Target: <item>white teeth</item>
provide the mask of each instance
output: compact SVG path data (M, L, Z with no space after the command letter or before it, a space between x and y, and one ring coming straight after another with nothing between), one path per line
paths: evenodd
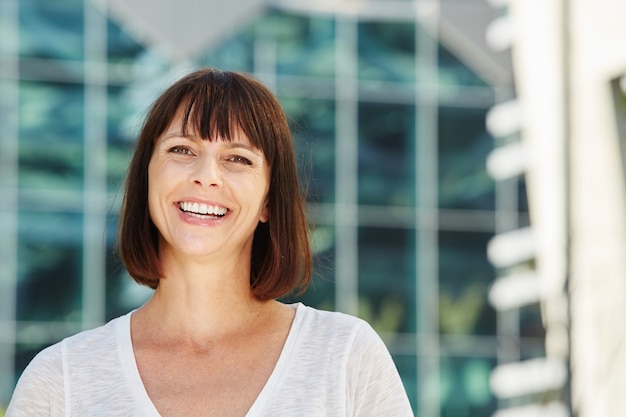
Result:
M227 210L226 208L213 205L209 205L201 203L181 202L179 205L182 210L186 212L204 215L209 215L222 216L226 214Z

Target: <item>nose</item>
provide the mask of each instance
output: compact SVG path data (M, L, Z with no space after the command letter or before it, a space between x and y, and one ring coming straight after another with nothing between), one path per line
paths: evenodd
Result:
M211 155L205 155L197 158L193 165L193 167L190 178L190 181L195 184L204 187L218 187L222 185L222 175L219 162L216 158Z

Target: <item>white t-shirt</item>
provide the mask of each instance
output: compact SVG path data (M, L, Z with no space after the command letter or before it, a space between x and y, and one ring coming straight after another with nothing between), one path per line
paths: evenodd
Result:
M386 347L375 331L364 321L345 314L321 311L296 303L296 315L284 346L273 372L245 417L290 417L357 416L412 417L413 413L397 370ZM131 312L95 329L79 333L41 351L28 366L20 378L5 417L75 416L80 417L122 417L135 416L160 417L158 412L148 396L140 378L132 347L130 331Z

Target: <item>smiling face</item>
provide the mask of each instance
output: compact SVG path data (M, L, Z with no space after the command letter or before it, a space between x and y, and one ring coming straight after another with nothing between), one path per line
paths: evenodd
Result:
M216 137L209 140L201 138L195 131L183 128L183 112L179 111L166 131L157 139L148 168L148 205L151 218L159 232L159 254L161 258L175 257L180 258L190 257L223 259L230 259L234 262L250 262L253 234L259 222L268 221L267 195L269 187L270 170L262 151L252 145L241 129L233 128L231 138Z

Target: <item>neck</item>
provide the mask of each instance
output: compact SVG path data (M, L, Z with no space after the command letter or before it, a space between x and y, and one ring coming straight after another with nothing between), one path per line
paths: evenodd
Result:
M249 266L242 267L238 264L202 263L190 261L176 262L171 259L163 263L164 278L160 282L153 296L140 310L135 313L142 322L148 324L147 328L158 329L159 335L180 342L187 342L194 345L199 345L238 333L255 325L260 317L269 311L274 302L257 300L253 294L249 283L250 277Z

